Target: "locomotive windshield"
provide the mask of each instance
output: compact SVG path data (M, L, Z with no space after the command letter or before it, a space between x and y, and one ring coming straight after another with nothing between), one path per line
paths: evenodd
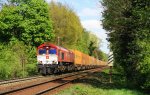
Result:
M50 49L49 52L49 54L56 54L56 49Z
M39 52L40 55L45 54L46 54L46 49L40 49Z

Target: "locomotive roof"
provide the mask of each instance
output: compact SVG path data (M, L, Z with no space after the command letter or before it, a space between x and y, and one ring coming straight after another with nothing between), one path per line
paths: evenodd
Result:
M39 47L38 45L38 49L48 46L52 46L51 47L59 49L63 51L70 52L72 53L73 52L69 50L60 46L58 46L48 42L47 42L43 44L42 43Z

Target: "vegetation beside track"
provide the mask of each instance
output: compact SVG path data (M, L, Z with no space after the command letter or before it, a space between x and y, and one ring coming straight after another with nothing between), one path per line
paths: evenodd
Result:
M124 75L126 80L126 84L131 88L135 88L144 89L150 90L150 18L149 20L150 14L149 15L150 9L150 5L149 0L101 0L102 5L104 6L103 18L103 25L104 29L108 31L108 39L111 44L110 45L112 52L113 50L114 62L114 66L120 73Z
M28 46L28 49L27 46L22 43L18 41L13 42L12 40L9 44L0 44L0 53L1 57L0 62L0 79L3 80L15 78L19 78L23 77L32 76L37 74L36 65L36 55L34 55L36 51L35 52L35 48L32 48Z
M109 83L109 77L108 70L105 71L100 73L100 72L95 73L91 75L88 75L90 76L83 79L80 79L73 82L73 86L69 87L69 88L64 90L57 94L58 95L149 95L143 92L141 92L135 89L128 89L125 84L125 81L122 75L118 75L118 73L114 73L112 77L112 83Z

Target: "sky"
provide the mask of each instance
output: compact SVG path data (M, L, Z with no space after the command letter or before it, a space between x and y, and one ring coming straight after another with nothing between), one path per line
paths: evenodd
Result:
M103 29L101 19L102 21L102 16L103 8L101 4L98 2L101 0L53 0L53 1L57 2L61 2L61 3L69 5L69 7L70 7L76 12L80 19L82 25L86 30L90 31L94 34L99 38L103 41L102 42L100 46L100 49L106 53L108 54L109 50L108 47L108 43L106 39L107 38L106 31ZM52 0L45 0L49 3Z

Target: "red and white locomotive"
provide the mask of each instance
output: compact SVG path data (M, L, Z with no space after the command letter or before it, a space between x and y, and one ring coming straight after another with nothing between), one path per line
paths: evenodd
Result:
M62 69L62 67L72 65L74 61L74 56L73 52L62 47L54 45L54 44L49 43L45 43L41 45L40 45L37 50L37 55L38 67L38 71L44 74L45 74L49 73L48 74L56 72L59 72L61 66Z

